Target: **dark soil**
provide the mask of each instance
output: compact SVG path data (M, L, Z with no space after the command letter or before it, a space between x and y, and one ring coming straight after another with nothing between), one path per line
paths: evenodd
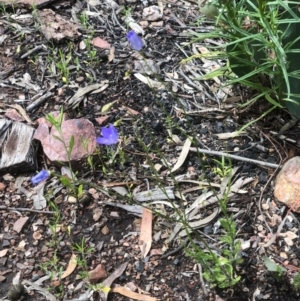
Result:
M23 87L16 85L13 79L21 80L26 72L31 76L31 83L39 86L40 90L47 91L53 86L52 95L46 102L27 113L33 122L62 107L69 118L86 118L93 122L99 134L101 129L95 118L105 115L100 110L106 105L115 101L114 106L106 113L109 117L105 124L121 121L117 126L122 142L123 158L120 154L112 164L107 163L110 158L105 147L100 147L101 157L95 164L96 168L92 171L86 163L77 164L78 178L101 186L116 182L125 184L120 186L135 192L156 188L157 179L149 165L162 164L159 173L161 187L174 185L173 180L168 174L162 155L168 163L174 165L182 150L170 138L170 132L185 141L187 136L194 137L192 146L271 163L281 164L288 158L299 155L299 126L292 128L286 135L290 140L283 140L274 135L290 117L283 111L276 111L248 127L243 135L227 139L217 139L217 134L234 132L266 111L269 105L262 100L246 109L239 109L238 104L247 101L255 91L248 91L243 87L236 86L228 97L240 97L240 101L230 108L211 91L212 82L199 82L201 86L214 101L193 88L179 72L183 70L191 80L194 76L180 65L180 61L193 54L192 44L184 47L183 43L190 43L188 28L196 31L209 30L211 24L205 23L196 28L195 23L199 17L196 2L177 2L165 7L161 25L145 27L143 55L160 66L161 73L150 78L166 83L163 89L152 89L135 77L134 64L140 56L130 48L126 38L124 14L114 10L101 1L90 11L102 13L96 17L90 17L87 25L94 29L93 37L99 36L115 47L114 60L108 61L109 50L96 48L97 54L96 60L92 61L88 50L80 48L80 43L89 36L90 30L81 28L82 37L74 41L48 42L41 33L34 17L27 22L13 19L14 15L21 16L33 13L32 9L18 8L2 10L0 22L0 33L7 36L0 44L0 111L3 118L11 105L18 104L25 109L38 92L27 86ZM153 236L162 231L152 243L151 250L160 250L159 255L151 255L142 260L139 245L140 218L117 207L107 206L106 202L135 205L133 198L127 195L122 196L110 188L109 196L99 190L92 193L89 202L78 205L67 202L68 190L62 187L57 193L52 192L61 184L53 178L47 184L45 193L56 206L60 214L56 234L58 245L48 246L53 237L53 215L40 212L13 210L0 210L0 252L8 248L8 254L0 253L0 297L6 296L14 277L21 271L21 280L35 281L47 274L41 267L56 255L60 266L65 270L73 252L71 247L84 241L87 247L94 247L93 251L84 257L89 272L102 263L108 276L124 262L128 263L126 271L113 283L124 286L130 283L160 300L184 300L188 301L213 300L288 300L300 300L299 294L291 284L299 265L299 238L293 239L293 246L287 246L282 237L278 237L275 243L265 249L263 245L271 238L267 224L275 234L279 224L271 222L275 215L282 220L288 212L273 197L273 185L277 170L243 161L232 161L231 165L240 167L236 178L253 177L254 181L242 188L248 191L244 194L236 194L228 200L228 211L233 214L238 232L237 237L245 242L250 241L249 246L241 251L242 263L235 272L242 277L235 287L221 289L212 287L204 280L208 294L204 292L200 278L197 262L188 256L184 248L165 258L161 256L181 246L182 239L166 242L175 225L174 219L165 219L154 213ZM187 180L205 181L220 184L222 179L215 168L219 166L214 160L220 158L189 151L187 158L175 175ZM30 177L35 174L35 170L26 174L22 170L9 176L3 174L0 178L0 205L12 208L33 209L33 200L15 187L16 179L23 177L22 187L31 192ZM78 267L71 275L57 283L47 280L40 285L49 291L59 300L78 299L89 285L79 277L84 268ZM74 109L67 106L68 100L79 88L106 80L109 87L100 93L90 94ZM54 66L57 58L53 58L52 48L73 54L68 66L70 72L68 85L62 81L62 74L49 71L53 60ZM219 238L223 233L222 228L214 230L216 219L194 232L194 242L199 242L199 236L218 249L222 248ZM81 5L77 15L88 9L87 3L59 1L46 6L69 20L73 9ZM181 190L185 192L185 202L177 198L175 202L183 209L191 205L204 190L189 190L197 185L190 183L178 183ZM142 20L143 5L141 1L121 1L117 3L130 10L133 18L138 21ZM263 260L264 255L272 258L283 267L290 265L280 278L268 271ZM48 160L40 146L37 154L38 170L46 167L60 173L60 168ZM295 214L285 222L283 232L299 228L299 216ZM29 301L49 300L33 289L20 298ZM19 233L13 230L14 223L22 216L29 217L28 221ZM153 205L153 212L164 210L169 217L175 212L168 206ZM111 292L108 297L109 301L126 300L130 298ZM24 58L20 57L38 45L46 45L43 49ZM204 208L201 219L207 217L218 204ZM95 221L94 214L96 209L102 211L101 217ZM196 70L201 68L201 62L197 62L192 66ZM134 110L139 114L129 114L127 108ZM54 211L49 202L45 210ZM36 231L40 231L41 237L35 240ZM177 74L177 79L170 79L170 74ZM101 300L95 292L93 300ZM150 0L147 6L158 4ZM268 206L261 213L263 203ZM81 66L76 67L75 57ZM260 218L265 215L266 223ZM134 171L136 179L131 176ZM92 188L86 185L85 190Z

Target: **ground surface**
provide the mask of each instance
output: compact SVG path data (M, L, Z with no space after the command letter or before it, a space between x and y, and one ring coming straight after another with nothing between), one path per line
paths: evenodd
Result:
M201 273L196 261L186 255L181 239L168 240L175 226L174 218L177 217L173 208L159 199L150 207L174 219L167 219L153 213L153 240L149 256L143 259L139 245L140 216L133 215L130 210L109 205L107 202L120 205L136 205L133 195L157 187L171 187L176 196L173 202L182 210L188 207L213 184L221 184L222 176L217 168L220 167L213 159L221 159L188 150L187 157L173 174L175 178L167 172L167 165L175 166L188 135L194 137L192 147L228 153L242 157L280 165L287 159L299 154L299 127L296 126L286 134L290 141L280 139L273 135L289 117L284 111L277 111L248 127L239 137L219 139L218 134L236 132L240 127L257 118L268 108L262 101L246 109L240 109L238 105L247 101L252 94L244 88L237 86L224 91L219 89L216 82L191 81L202 73L207 73L210 65L199 60L185 66L180 61L208 46L200 43L184 44L190 42L189 31L210 31L211 24L202 22L201 25L195 25L199 18L197 5L191 2L158 3L150 0L147 4L139 1L119 1L115 7L113 2L57 2L46 7L68 20L77 16L81 24L78 37L75 33L61 41L48 41L42 33L38 10L2 7L0 20L0 108L2 117L12 118L12 106L18 104L14 116L27 115L37 128L37 119L63 106L69 118L87 118L95 125L98 136L101 126L119 121L117 127L121 140L115 159L109 164L110 152L105 147L100 147L100 160L95 161L94 170L82 161L73 166L78 171L77 177L88 182L84 188L90 192L90 200L77 206L68 199L68 192L54 177L47 182L44 190L48 208L36 212L33 210L32 185L29 181L35 170L25 173L20 169L19 172L2 174L1 181L0 204L0 297L5 297L15 276L22 280L36 281L51 272L66 271L73 252L85 263L61 281L47 279L38 285L41 290L29 288L23 300L79 300L88 285L81 273L94 270L100 263L108 276L124 263L128 263L125 272L113 282L116 285L136 287L161 300L300 300L297 293L289 283L299 264L298 216L290 214L282 229L296 234L291 243L287 244L283 237L279 237L269 246L265 246L288 211L273 196L273 184L277 169L239 160L232 160L232 167L239 167L234 179L253 179L242 188L243 192L233 193L228 200L228 211L233 214L238 229L238 238L242 241L241 255L244 262L238 268L241 281L231 289L210 289L206 281L200 281ZM161 71L149 76L158 83L165 83L160 88L151 88L134 75L142 72L136 61L142 59L139 53L134 52L126 40L126 16L130 10L133 21L139 23L141 20L145 30L143 55ZM219 239L223 230L217 226L217 217L198 228L194 241L199 243L199 236L219 252L223 245ZM106 88L95 94L86 94L77 107L68 106L68 101L81 88L96 83L107 84ZM287 272L279 281L264 267L263 256L272 257L280 265L290 265ZM163 14L154 24L142 15L144 7L162 4ZM46 167L60 173L60 168L48 160L40 146L36 154L39 170ZM33 102L32 97L39 93L51 92L45 101L31 110L28 107ZM87 42L98 36L110 44L107 49L94 47ZM218 203L203 207L200 220L213 213ZM111 291L107 300L129 300L130 298ZM90 187L88 183L99 184L105 191ZM83 242L84 251L81 253L74 246ZM208 188L199 187L199 181L209 183ZM105 122L100 125L98 117L108 116ZM115 102L104 114L103 106ZM88 15L86 22L80 17L85 11ZM67 71L62 66L63 59L67 60ZM96 281L104 281L98 274ZM101 300L96 293L93 300ZM46 294L48 289L55 299ZM31 54L28 51L40 46ZM4 210L4 206L16 209ZM28 110L22 113L20 107Z

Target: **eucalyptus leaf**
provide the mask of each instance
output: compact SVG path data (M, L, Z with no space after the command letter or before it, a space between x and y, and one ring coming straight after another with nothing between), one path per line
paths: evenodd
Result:
M270 259L269 257L265 256L263 258L266 268L267 266L268 271L273 272L286 272L286 269L280 266Z

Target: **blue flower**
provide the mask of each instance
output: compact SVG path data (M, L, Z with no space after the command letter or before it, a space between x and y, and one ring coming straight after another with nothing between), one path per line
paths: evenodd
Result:
M127 38L131 46L134 50L139 51L141 50L143 46L143 42L141 38L137 35L137 33L132 30L127 33Z
M98 144L107 145L112 145L117 143L118 141L118 133L115 127L111 124L110 124L108 128L104 127L101 128L101 132L103 137L99 137L97 138L97 142Z
M43 181L47 179L50 175L50 172L47 170L41 170L38 174L31 178L31 182L34 184L38 184Z

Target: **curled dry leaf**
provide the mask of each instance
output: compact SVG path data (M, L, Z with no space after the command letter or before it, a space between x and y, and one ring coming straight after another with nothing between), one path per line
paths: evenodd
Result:
M64 273L62 274L61 279L63 279L67 277L71 274L72 274L75 269L76 269L77 263L77 258L75 254L72 254L72 255L69 261L68 266Z
M192 142L192 139L189 137L188 137L185 142L180 155L176 163L172 169L171 172L173 172L177 170L181 167L185 160L189 152L190 147Z
M153 80L150 78L143 75L139 73L135 73L134 76L141 81L146 84L151 88L154 88L160 90L160 89L164 89L165 87L166 86L162 83L158 81Z
M113 288L112 289L111 291L115 293L118 293L131 299L133 299L141 301L156 301L157 299L153 297L136 293L132 291L125 287L121 286L117 286Z

